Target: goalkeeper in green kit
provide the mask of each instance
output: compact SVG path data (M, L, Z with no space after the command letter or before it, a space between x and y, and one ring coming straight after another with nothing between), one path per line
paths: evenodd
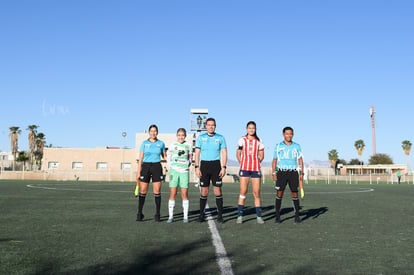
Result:
M188 218L189 202L188 197L189 175L189 167L191 163L191 146L185 142L186 134L186 130L183 128L179 128L177 131L177 141L170 145L167 152L168 156L169 168L170 175L169 179L170 195L168 204L169 216L167 222L171 224L174 220L174 216L175 200L177 193L178 186L181 188L182 203L183 211L183 222L188 224Z

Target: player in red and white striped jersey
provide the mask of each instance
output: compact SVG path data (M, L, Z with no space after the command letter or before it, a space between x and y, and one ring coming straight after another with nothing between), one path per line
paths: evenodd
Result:
M240 165L239 175L240 183L240 193L238 201L238 214L237 223L243 223L243 210L249 182L250 178L252 182L253 192L255 203L257 218L257 223L263 224L264 222L261 216L260 186L262 174L261 175L260 164L264 157L264 146L260 140L256 133L256 123L253 121L249 121L246 126L247 134L241 138L238 143L238 147L236 155Z

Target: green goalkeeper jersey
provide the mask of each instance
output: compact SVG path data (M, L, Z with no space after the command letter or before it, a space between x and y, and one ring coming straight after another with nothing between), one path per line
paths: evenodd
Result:
M184 142L184 143L175 142L169 146L168 149L168 159L170 166L170 170L172 170L178 172L188 172L189 170L189 166L191 163L191 147L188 143Z

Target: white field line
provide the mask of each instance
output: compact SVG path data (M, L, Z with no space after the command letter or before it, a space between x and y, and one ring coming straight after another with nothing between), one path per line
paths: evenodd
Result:
M232 275L234 274L231 266L231 262L229 258L227 257L227 253L223 243L220 235L217 229L215 222L212 218L210 211L206 211L206 219L208 223L209 229L211 233L212 237L212 241L215 248L216 254L216 259L221 272L221 274L228 275ZM210 209L207 203L206 205L206 209Z
M73 191L96 192L103 192L126 193L133 193L134 186L131 185L131 191L121 190L112 190L92 189L88 189L69 187L60 187L64 185L61 185L60 183L58 187L52 187L35 184L30 184L25 186L32 188L42 189L49 190L54 190ZM306 194L338 194L357 193L361 193L372 192L375 190L372 188L359 188L358 190L340 191L306 191ZM261 191L261 195L272 195L276 193L262 192ZM239 195L239 193L227 192L226 193L226 194L231 195ZM169 194L169 191L160 193ZM200 193L198 192L191 192L191 191L188 193ZM69 186L73 186L71 185L66 185Z
M133 190L129 191L115 190L111 190L93 189L89 189L73 188L51 187L36 185L28 184L30 185L25 185L29 188L32 188L49 190L53 190L72 191L91 192L105 192L124 193L129 193L133 194Z

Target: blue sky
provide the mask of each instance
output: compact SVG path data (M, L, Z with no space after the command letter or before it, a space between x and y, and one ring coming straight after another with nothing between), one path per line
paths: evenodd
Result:
M46 135L47 144L65 147L123 146L122 132L127 131L126 146L134 147L135 133L144 131L152 123L158 124L160 132L175 132L178 127L190 128L190 108L209 108L209 114L217 119L217 131L226 137L230 158L235 159L235 150L238 138L244 134L247 121L256 120L259 135L265 144L265 160L271 160L275 144L282 139L282 127L289 125L295 129L295 140L301 144L305 160L327 160L327 151L337 149L341 159L359 158L353 144L358 139L364 140L366 147L362 158L366 162L372 153L372 135L369 109L372 104L376 110L376 152L390 154L395 163L407 163L401 145L402 140L414 141L413 115L414 61L414 1L329 0L213 1L41 1L1 1L0 6L0 151L9 151L8 126L19 126L23 131L19 142L21 150L27 150L27 126L33 123L40 126L38 130Z

